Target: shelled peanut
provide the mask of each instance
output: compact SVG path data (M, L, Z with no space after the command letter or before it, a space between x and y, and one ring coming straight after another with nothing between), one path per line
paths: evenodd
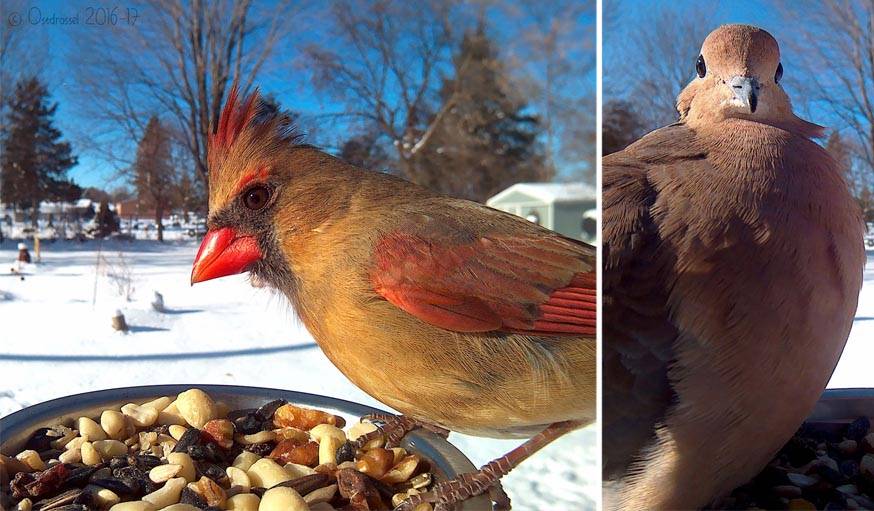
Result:
M345 419L328 412L297 406L278 399L258 408L230 411L201 390L193 388L174 397L162 397L146 403L129 403L116 410L105 410L97 417L79 417L70 426L60 425L35 431L23 450L14 457L0 456L0 479L9 483L0 488L0 509L62 509L66 511L188 511L192 510L289 511L310 509L314 511L390 509L409 496L427 490L433 482L428 461L401 448L386 449L379 436L357 450L351 441L376 429L371 423L358 422L344 432ZM430 511L430 504L421 504L416 511Z

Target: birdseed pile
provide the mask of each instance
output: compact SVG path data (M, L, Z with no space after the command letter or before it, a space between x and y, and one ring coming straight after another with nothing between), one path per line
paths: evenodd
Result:
M324 411L299 407L278 399L257 408L231 411L196 388L172 397L163 397L144 404L127 404L119 410L104 410L99 418L81 417L75 423L34 430L21 453L14 457L0 455L0 509L22 511L38 510L73 511L190 511L194 510L287 511L363 511L393 508L409 496L426 491L433 484L429 461L400 447L386 448L384 437L371 422L358 422L344 432L345 419ZM418 504L415 511L431 511L430 503Z
M804 424L765 469L748 484L737 489L719 505L719 509L855 510L859 509L874 510L874 437L868 417L860 417L848 425L841 427L829 424Z

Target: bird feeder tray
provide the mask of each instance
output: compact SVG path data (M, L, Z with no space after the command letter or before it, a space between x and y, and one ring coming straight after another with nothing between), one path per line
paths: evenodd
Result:
M256 408L275 399L283 399L292 404L319 409L344 417L348 423L356 422L364 415L387 412L360 404L325 396L284 390L252 387L221 385L165 385L143 386L103 390L60 398L37 404L0 418L0 453L14 457L23 447L32 433L39 428L72 423L80 417L99 416L103 410L118 409L128 403L146 402L165 396L176 395L192 388L201 389L217 401L224 402L233 409ZM454 478L459 474L474 471L475 467L460 451L446 440L431 432L423 430L415 430L407 435L401 444L407 451L416 453L430 461L435 482L439 482ZM493 508L487 496L477 496L456 506L456 511L489 511Z

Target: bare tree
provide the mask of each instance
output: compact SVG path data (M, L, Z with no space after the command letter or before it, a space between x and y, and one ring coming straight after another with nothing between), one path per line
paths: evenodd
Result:
M831 126L840 131L846 148L853 153L855 169L848 174L857 196L870 184L874 170L874 2L850 2L843 0L822 0L814 2L795 2L783 5L782 13L793 29L785 44L792 52L792 65L785 65L787 83L799 93L792 96L805 100L801 107L823 109L840 121L840 126Z
M370 125L390 140L396 153L400 172L409 179L416 181L413 158L428 142L438 124L453 104L452 98L439 104L441 73L448 68L455 39L449 15L454 3L436 0L421 2L401 2L386 0L352 0L333 3L330 13L330 38L323 44L307 46L304 50L305 64L312 73L313 83L344 105L345 111L335 114L363 125Z
M171 155L172 147L172 141L168 131L154 115L148 122L142 139L139 144L136 154L136 159L132 168L133 172L133 181L137 191L140 204L154 209L157 228L157 238L159 242L163 242L163 214L170 209L176 194L176 177Z
M632 30L605 30L604 79L604 100L624 99L630 102L635 110L643 115L647 131L675 121L677 117L676 98L679 93L694 77L696 60L703 40L716 25L713 14L716 4L696 3L682 8L666 4L653 4L646 22L635 23ZM613 10L634 13L634 9L627 9L614 5ZM624 24L618 19L612 19L612 26L617 27Z
M130 27L130 21L85 33L78 40L81 51L76 52L75 74L80 90L81 106L103 130L90 128L90 139L95 140L103 156L124 166L129 165L128 146L123 145L115 152L103 137L119 133L128 142L137 141L142 135L151 112L164 110L177 124L180 141L189 152L200 177L207 178L206 148L209 125L217 120L227 90L234 79L239 77L242 91L248 90L289 33L288 26L295 13L286 0L270 5L250 1L150 0L138 15L139 24Z
M596 105L593 85L596 78L594 73L596 36L595 31L595 1L559 0L547 2L535 0L525 0L520 2L502 2L502 6L517 27L517 33L509 38L509 57L517 69L517 74L538 113L545 135L546 164L555 171L557 167L569 168L571 173L594 180L595 158L595 127Z
M628 101L612 99L605 103L602 108L602 154L607 155L622 150L640 137L645 134L643 123L638 113Z

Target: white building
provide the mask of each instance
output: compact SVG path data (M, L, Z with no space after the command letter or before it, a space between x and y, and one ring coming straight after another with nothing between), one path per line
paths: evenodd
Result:
M573 183L518 183L498 193L487 201L487 206L517 215L571 238L592 242L595 238L598 219L595 187L579 182Z

